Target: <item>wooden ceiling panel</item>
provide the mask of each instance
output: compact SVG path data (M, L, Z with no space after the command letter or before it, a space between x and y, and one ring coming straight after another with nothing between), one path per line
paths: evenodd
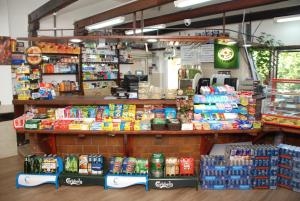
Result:
M85 27L86 26L100 22L106 20L114 18L119 16L123 16L131 13L147 9L155 7L175 1L173 0L138 0L110 10L104 12L75 22L75 28Z
M150 26L160 24L164 24L172 22L174 22L182 20L189 18L189 19L206 16L211 15L232 11L244 9L260 6L277 3L277 2L288 1L286 0L235 0L231 1L197 8L195 9L182 11L174 13L147 19L144 20L144 26ZM118 28L128 28L128 29L133 27L133 22L125 24L115 27ZM140 22L137 22L137 27L140 27Z

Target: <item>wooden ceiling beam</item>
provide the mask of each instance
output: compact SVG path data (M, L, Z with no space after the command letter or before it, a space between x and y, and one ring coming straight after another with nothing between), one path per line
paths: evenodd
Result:
M152 18L146 19L144 21L144 26L150 26L160 24L164 24L172 22L174 22L186 19L190 19L211 15L227 12L232 11L244 9L271 4L277 3L279 2L286 1L288 0L234 0L230 1L206 6L197 8L195 9L182 11ZM124 24L116 27L117 28L127 28L129 29L133 27L132 21L131 23ZM137 22L137 27L140 27L140 22Z
M267 10L258 12L248 13L245 16L245 22L262 20L267 19L271 19L277 17L300 14L300 5L298 6L288 7L284 8ZM159 34L164 34L181 31L184 31L184 29L194 29L205 28L215 26L219 26L223 24L223 18L222 17L218 18L217 18L199 21L193 22L190 26L186 27L185 24L181 24L168 27L168 29L163 29L158 31ZM243 15L239 13L239 15L226 16L225 20L226 24L230 24L241 23L243 19ZM155 32L147 32L149 33L145 33L145 35L152 34ZM157 34L157 32L154 33Z
M75 29L77 29L93 24L106 20L125 15L139 11L159 6L175 1L173 0L139 0L124 5L119 7L114 8L104 12L91 16L75 22L74 25L75 25Z
M37 21L46 16L58 11L63 8L79 0L50 0L44 4L29 14L28 17L29 23L31 23L35 21Z

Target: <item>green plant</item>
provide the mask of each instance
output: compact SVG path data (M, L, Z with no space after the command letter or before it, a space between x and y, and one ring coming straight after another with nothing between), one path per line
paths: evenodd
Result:
M262 83L267 84L269 83L271 71L273 66L272 65L272 60L271 62L272 54L277 46L281 46L283 45L281 41L279 40L275 40L273 35L262 32L261 35L256 38L257 43L259 43L258 47L254 47L250 48L250 54L251 52L253 58L256 65L256 69Z

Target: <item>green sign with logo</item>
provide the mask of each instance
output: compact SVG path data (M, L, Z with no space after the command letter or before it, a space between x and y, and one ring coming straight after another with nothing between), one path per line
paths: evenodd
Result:
M215 43L214 48L214 64L215 68L226 69L232 69L239 68L239 48L236 44L232 45L227 45L223 44Z

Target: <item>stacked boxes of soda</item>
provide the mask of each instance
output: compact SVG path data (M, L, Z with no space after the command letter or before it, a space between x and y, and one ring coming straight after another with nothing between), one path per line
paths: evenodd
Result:
M25 157L24 164L24 173L29 174L54 174L57 172L58 166L56 155L46 155L42 156L34 155L29 155Z
M251 189L252 170L252 166L253 162L251 156L252 151L251 146L236 146L232 145L226 147L226 152L225 157L228 165L227 178L227 189L235 189L246 190Z
M109 173L112 174L148 174L148 159L129 157L111 157L109 161Z
M104 157L101 155L80 155L78 159L76 156L68 156L65 160L65 171L68 172L76 173L77 168L79 168L78 171L79 174L92 175L103 175L104 161ZM76 166L76 163L79 159L79 166Z
M226 188L226 184L227 184L226 180L227 172L227 168L224 156L215 156L203 155L202 157L201 155L200 168L200 175L201 187L204 189L221 190Z
M170 177L181 176L194 176L195 172L194 163L195 163L193 158L189 157L183 157L179 158L175 157L166 157L161 153L153 153L151 158L151 162L150 169L151 177L156 178Z
M278 180L278 186L282 187L298 192L300 192L300 147L293 146L284 144L281 144L278 146L279 150L279 162L278 167L279 165Z
M277 175L278 169L279 151L277 147L270 145L254 145L253 148L253 171L252 169L253 178L252 182L253 188L258 189L276 189L277 187Z

